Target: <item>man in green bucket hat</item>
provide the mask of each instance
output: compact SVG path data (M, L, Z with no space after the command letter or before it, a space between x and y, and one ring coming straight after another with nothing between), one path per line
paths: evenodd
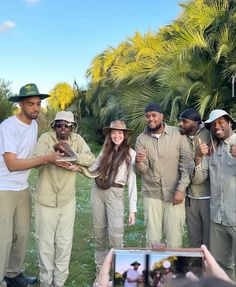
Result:
M63 155L55 152L47 155L34 158L30 158L32 152L37 140L38 128L36 120L39 114L42 100L50 96L47 94L40 94L36 85L32 83L23 86L20 90L19 95L11 97L8 100L19 104L20 110L19 114L10 117L2 122L0 126L0 219L0 252L1 256L0 267L0 287L21 287L35 284L37 280L36 277L26 277L20 272L24 261L30 231L31 211L31 195L28 186L28 177L30 172L30 168L49 163L53 163Z
M36 85L37 84L31 83L24 86L20 89L19 95L14 96L10 97L9 96L9 101L16 102L20 102L25 99L32 97L39 97L41 100L46 98L50 96L51 95L45 94L40 94L38 89Z

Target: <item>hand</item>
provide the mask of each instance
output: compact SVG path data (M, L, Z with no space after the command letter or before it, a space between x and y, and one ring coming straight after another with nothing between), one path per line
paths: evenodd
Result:
M137 278L136 282L139 283L143 283L144 282L144 278L141 276Z
M200 138L198 138L198 148L199 146L198 156L204 157L203 156L208 154L209 152L209 148L207 144L206 143L202 143Z
M147 154L147 150L144 149L142 150L137 151L135 161L139 164L143 162L146 158Z
M64 154L62 153L56 152L52 152L54 153L49 154L44 157L46 162L49 163L51 163L55 164L57 160L61 158L61 156L62 158Z
M204 254L204 265L206 274L212 276L219 278L223 280L228 281L235 284L228 276L225 272L218 264L215 259L204 244L203 246L202 244L201 248Z
M130 212L129 215L128 224L130 225L134 225L135 223L135 213L134 212Z
M177 205L182 203L184 201L185 195L184 193L178 190L177 189L174 195L173 201L173 205Z
M233 157L236 157L236 144L232 144L231 146L230 144L230 152Z
M111 286L109 280L109 275L112 263L113 251L113 249L111 249L105 259L102 265L99 275L98 282L99 286L103 287L107 287Z
M209 154L209 148L207 144L203 143L202 143L200 138L198 138L198 145L197 147L194 162L195 160L195 165L199 165L201 162L203 156Z

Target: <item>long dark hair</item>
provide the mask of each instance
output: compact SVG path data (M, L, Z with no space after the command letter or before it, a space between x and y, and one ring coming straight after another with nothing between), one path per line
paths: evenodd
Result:
M103 150L99 165L100 166L96 169L101 173L101 179L104 180L109 172L110 169L115 158L119 157L119 159L117 163L118 167L125 161L125 162L128 168L129 165L131 160L129 150L130 146L128 142L128 132L124 130L123 132L124 134L124 139L120 146L119 146L117 150L115 148L116 145L113 142L111 138L111 129L110 132L106 135L105 142L104 142L102 150Z

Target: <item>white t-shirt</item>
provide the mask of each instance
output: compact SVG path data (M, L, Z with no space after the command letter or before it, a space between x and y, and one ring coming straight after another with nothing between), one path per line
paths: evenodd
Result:
M28 182L27 182L30 170L16 171L10 172L7 167L4 160L3 155L4 153L8 152L16 154L18 159L26 159L31 155L37 140L38 128L37 122L34 119L31 124L28 125L19 120L15 115L3 121L0 125L0 191L7 190L19 191L24 189L28 187Z
M126 279L127 277L128 278L132 280L136 279L141 276L140 275L140 274L137 270L131 269L127 271ZM137 282L127 282L127 279L125 281L125 285L123 286L128 287L137 287L138 283L137 285Z

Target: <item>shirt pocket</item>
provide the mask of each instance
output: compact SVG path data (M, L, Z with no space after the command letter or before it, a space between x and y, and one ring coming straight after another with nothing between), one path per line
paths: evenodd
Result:
M227 165L230 166L236 166L236 158L230 155L229 154L227 161Z

